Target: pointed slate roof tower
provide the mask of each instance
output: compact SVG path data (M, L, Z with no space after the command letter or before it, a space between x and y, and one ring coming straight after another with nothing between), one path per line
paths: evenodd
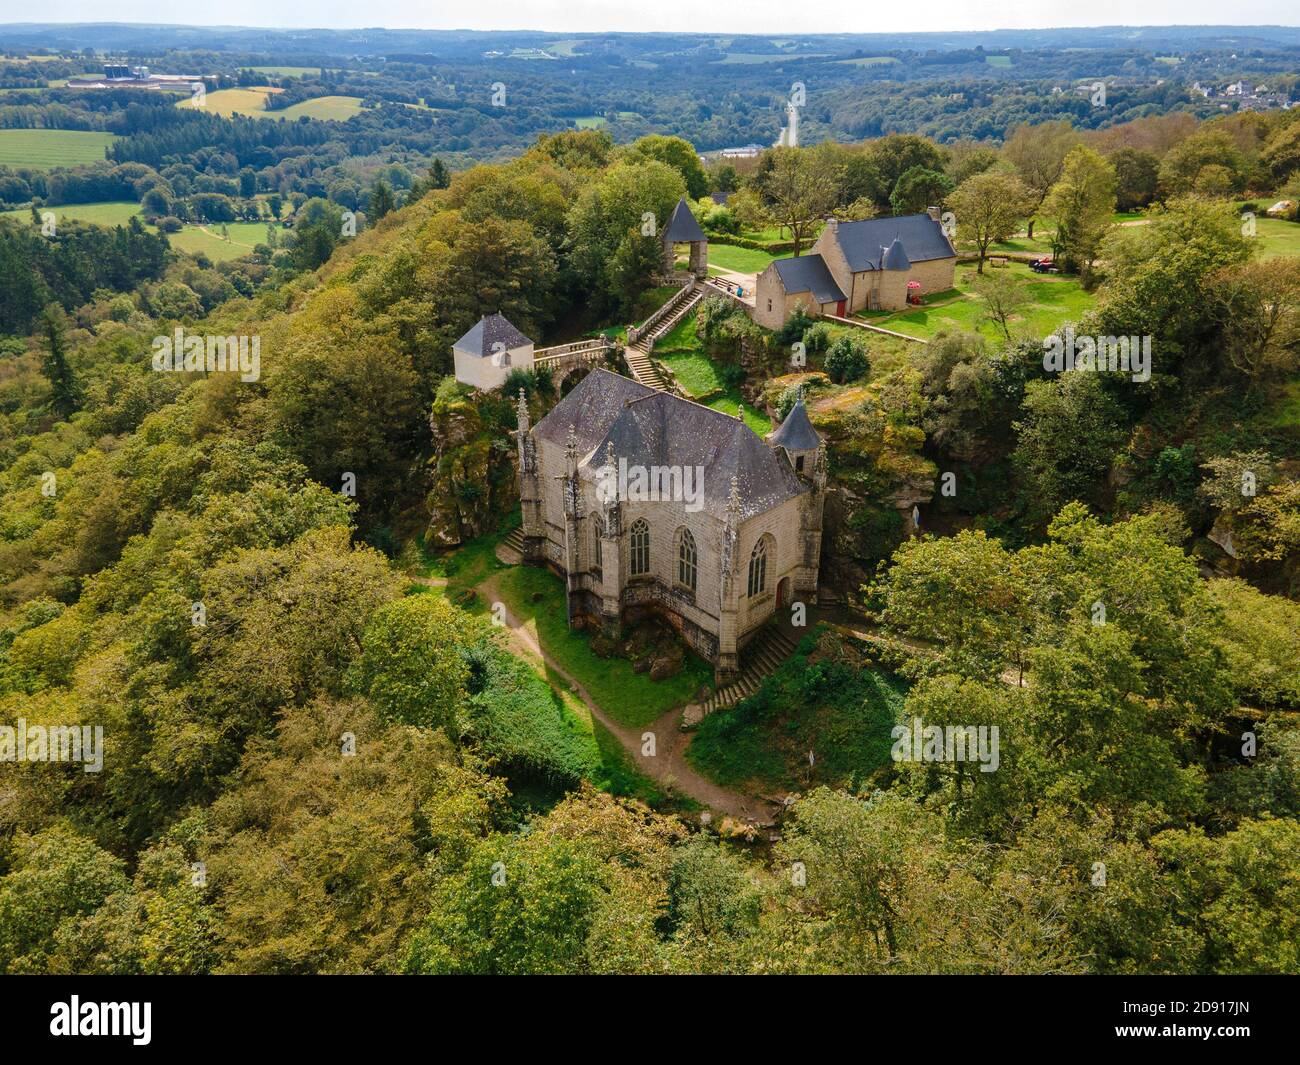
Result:
M808 418L801 391L789 414L779 427L768 435L767 440L770 445L783 448L788 452L799 452L816 451L822 440Z
M707 238L693 215L684 197L682 197L674 209L664 234L664 239L676 243L706 241Z
M911 262L905 250L900 238L896 237L888 247L883 249L882 262L882 269L889 270L905 271L910 269Z

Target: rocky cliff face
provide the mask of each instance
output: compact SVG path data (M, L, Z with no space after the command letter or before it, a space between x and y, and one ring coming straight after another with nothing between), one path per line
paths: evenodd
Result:
M500 400L472 400L468 391L458 386L441 388L429 414L434 453L429 461L430 489L427 497L430 517L425 543L430 547L452 547L492 530L518 502L518 485L514 442L497 417Z
M802 382L805 387L805 402L813 425L826 442L830 457L830 472L824 514L821 582L830 590L854 597L874 574L876 563L890 554L912 531L912 508L932 500L938 471L934 464L919 453L926 439L921 429L890 417L881 409L875 389L866 385L833 386L822 374L808 373L775 378L767 382L762 401L775 420L781 394Z

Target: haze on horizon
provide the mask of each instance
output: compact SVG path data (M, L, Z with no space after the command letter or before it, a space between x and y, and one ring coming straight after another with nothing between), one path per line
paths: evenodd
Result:
M834 0L812 7L783 0L750 0L741 7L701 7L696 0L660 0L652 6L627 4L626 0L497 0L491 4L465 5L426 0L372 0L359 11L355 3L329 0L307 5L276 0L225 0L221 5L184 9L167 0L52 0L23 21L63 23L101 22L266 28L535 30L572 33L625 32L778 33L891 33L1116 26L1227 25L1300 25L1296 0L1242 0L1227 9L1209 0L1152 0L1138 9L1130 0L1097 0L1081 5L1075 0L1045 0L973 4L966 0L938 0L923 7L872 8L869 12L852 0Z

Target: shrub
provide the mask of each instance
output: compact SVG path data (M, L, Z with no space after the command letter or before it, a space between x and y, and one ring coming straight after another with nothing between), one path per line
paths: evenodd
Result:
M827 374L836 384L846 384L864 377L869 369L868 355L864 343L853 336L842 335L831 344L826 353L824 363Z

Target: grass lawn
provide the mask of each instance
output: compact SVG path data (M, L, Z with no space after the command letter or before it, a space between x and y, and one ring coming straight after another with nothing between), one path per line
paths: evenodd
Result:
M870 318L872 324L928 340L942 331L979 332L992 341L1002 339L1002 333L995 324L984 319L985 304L967 290L975 274L974 267L961 267L957 273L957 287L950 293L940 293L926 298L923 307ZM1049 278L1034 274L1025 266L1013 264L1004 268L1021 279L1031 293L1031 301L1012 322L1013 335L1018 332L1033 337L1046 336L1064 321L1076 320L1095 303L1093 295L1085 292L1077 279L1057 277Z
M721 368L704 353L696 334L696 314L690 314L656 345L653 357L672 371L682 389L691 397L714 409L733 417L739 412L742 402L738 388L728 388L722 376ZM771 421L766 415L746 404L744 408L744 420L750 428L761 436L772 430Z
M1257 233L1256 240L1259 246L1257 256L1263 258L1279 256L1300 256L1300 223L1261 217L1256 219Z
M45 129L2 129L0 133L0 164L17 168L48 169L55 167L68 167L105 160L105 150L116 138L113 134L99 132Z
M577 129L587 129L598 128L607 124L607 119L603 116L582 116L574 119L574 123Z
M709 266L740 273L751 274L760 273L776 257L764 251L710 242L708 249L708 258Z
M140 214L141 208L139 203L127 201L110 202L42 207L41 211L53 211L58 221L69 219L85 221L108 226L125 225L130 217ZM5 212L5 216L31 220L30 208L22 208Z
M907 688L906 682L838 651L816 631L803 638L798 651L751 696L734 707L705 717L686 754L694 768L721 785L765 791L804 788L818 784L854 788L863 786L877 769L890 763L891 731L901 712ZM815 767L809 767L808 751L815 754ZM820 645L816 662L809 660Z
M712 670L704 661L689 653L683 670L676 677L653 682L647 673L634 673L632 663L622 658L601 658L592 650L587 634L567 628L564 586L556 576L542 568L518 566L503 570L498 580L507 610L514 617L534 628L541 647L562 669L581 683L603 711L623 725L642 728L672 709L693 700L702 687L712 687Z
M752 430L760 436L766 435L772 428L772 421L764 414L746 403L744 410L744 421ZM734 417L740 408L741 402L739 394L734 391L708 401L705 405Z

